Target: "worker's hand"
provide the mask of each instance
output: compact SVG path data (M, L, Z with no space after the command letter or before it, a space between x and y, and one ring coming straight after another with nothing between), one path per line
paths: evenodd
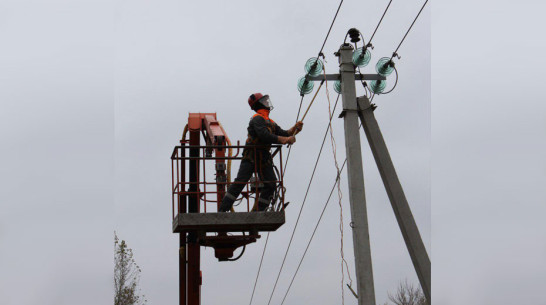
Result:
M296 140L294 136L286 137L279 136L278 139L279 143L282 144L293 144Z
M302 121L298 121L294 126L295 129L299 132L301 131L303 127L303 123Z

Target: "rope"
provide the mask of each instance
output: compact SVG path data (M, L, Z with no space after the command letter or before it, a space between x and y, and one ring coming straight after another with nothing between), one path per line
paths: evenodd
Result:
M284 297L282 302L281 305L283 304L291 288L295 278L300 269L302 263L304 259L305 258L310 245L315 235L317 229L321 221L327 206L330 200L334 190L340 178L341 173L346 165L347 159L346 157L345 159L336 178L336 180L331 190L328 198L324 205L323 209L312 234L309 240L303 255L293 276ZM359 130L362 126L362 124L359 124ZM337 99L336 101L336 106L337 104ZM334 107L334 112L335 110L335 105ZM339 96L338 94L338 98L339 100ZM327 131L328 133L328 128Z
M352 286L352 279L350 275L349 268L344 256L344 241L343 218L343 212L342 201L343 195L340 184L338 179L337 187L338 197L338 201L340 209L340 222L339 227L341 238L340 237L341 274L341 287L342 305L344 304L344 266L344 264L350 281L350 286ZM339 165L337 161L337 154L335 137L332 131L331 122L333 114L331 110L331 105L328 88L326 90L326 94L328 102L328 110L330 121L329 125L330 125L329 131L330 135L330 141L331 143L334 161L338 177L340 174L340 169Z

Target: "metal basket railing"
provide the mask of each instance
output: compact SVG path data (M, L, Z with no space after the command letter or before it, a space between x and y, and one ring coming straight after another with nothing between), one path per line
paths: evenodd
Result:
M270 209L277 211L284 210L285 204L285 191L283 179L282 145L261 146L255 145L224 145L220 146L210 145L189 145L188 141L181 141L181 145L175 147L171 156L172 182L172 214L173 220L178 213L187 213L188 209L188 195L198 199L197 210L192 212L216 212L225 193L230 184L239 182L228 181L228 164L233 161L243 160L242 152L245 148L254 154L255 161L259 153L268 148L273 160L273 167L275 171L276 181L261 181L259 173L259 163L255 162L254 174L252 179L245 183L243 190L234 205L236 212L250 212L256 207L262 184L267 183L275 183L275 190L271 202ZM214 156L215 150L235 151L233 156ZM241 210L242 201L246 202L246 208ZM193 173L189 171L193 164ZM211 171L215 173L213 178L211 175ZM194 182L190 177L192 173ZM214 204L213 209L209 206Z

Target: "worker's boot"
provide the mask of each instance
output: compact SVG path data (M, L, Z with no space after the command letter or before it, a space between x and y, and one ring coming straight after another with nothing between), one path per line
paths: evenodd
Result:
M228 192L226 192L221 204L219 208L219 212L226 212L230 211L233 204L236 199L235 196L232 195Z
M262 199L264 198L259 198L258 202L258 206L257 211L261 212L267 210L270 204L270 200Z

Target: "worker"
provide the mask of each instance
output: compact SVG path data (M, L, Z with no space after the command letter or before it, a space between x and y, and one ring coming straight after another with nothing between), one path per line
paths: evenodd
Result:
M296 142L295 134L299 133L303 127L301 120L288 130L284 130L277 125L274 121L269 118L270 111L273 110L273 106L268 95L263 95L260 93L251 94L248 100L251 109L256 112L249 122L246 144L237 177L228 189L219 208L220 212L226 212L230 210L233 204L255 171L257 172L260 180L263 184L263 188L259 193L257 211L265 211L269 206L276 187L276 182L277 178L273 168L273 160L270 151L271 144L292 144Z

